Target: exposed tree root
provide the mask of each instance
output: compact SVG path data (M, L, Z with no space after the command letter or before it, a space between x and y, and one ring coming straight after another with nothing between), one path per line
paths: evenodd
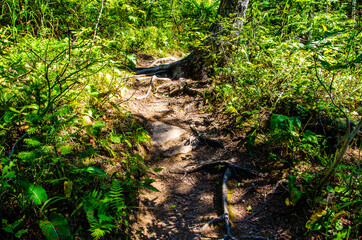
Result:
M154 75L161 76L165 76L170 78L174 80L178 80L180 78L205 79L212 75L212 70L210 67L210 63L206 63L204 55L193 51L186 57L175 62L170 63L148 68L134 68L133 70L137 75L144 74L149 76Z
M235 239L231 234L231 230L229 220L228 200L228 192L227 185L232 173L229 167L228 167L225 172L224 175L222 187L222 194L224 217L225 224L226 230L227 232L225 237L223 238L226 239Z
M269 240L269 238L259 236L249 235L243 235L245 236L240 236L239 239L254 240L252 239L261 240Z
M188 84L185 82L182 86L177 89L176 89L171 92L170 92L169 96L172 97L179 95L184 94L191 96L196 96L198 95L203 96L203 93L201 91L194 89L190 88Z
M205 144L211 147L218 148L224 148L224 144L220 141L206 137L200 134L200 133L195 127L191 126L190 127L191 129L195 134L198 138L201 144Z
M180 174L184 174L193 173L200 171L206 168L209 168L222 165L228 167L229 169L230 167L232 171L233 169L245 172L249 174L261 177L263 177L263 174L257 173L247 168L241 167L228 161L224 160L222 160L218 161L208 162L201 165L192 169L183 171L170 171L170 173Z
M204 169L217 166L224 165L226 168L223 179L222 188L222 192L223 214L220 216L212 220L207 223L201 228L197 234L194 239L200 238L203 232L212 225L216 224L220 222L224 221L226 230L226 234L224 238L226 240L237 240L231 233L231 229L229 220L228 199L228 191L227 186L228 182L232 175L238 178L237 170L245 172L254 175L259 176L263 176L262 174L256 173L250 169L238 166L228 161L224 160L219 161L209 162L201 165L192 169L184 171L169 171L172 173L180 174L184 174L184 177L188 173L192 173L200 171ZM254 239L267 240L268 238L250 235L248 235L239 237L239 239Z
M153 75L163 75L170 76L171 74L172 69L176 67L179 61L168 64L165 64L153 67L145 68L135 68L134 71L137 74L135 75L139 75L144 74L148 76Z
M151 64L150 67L155 67L157 65L162 64L166 62L174 62L178 60L177 58L173 57L168 57L164 58L158 59Z
M282 184L284 183L288 183L288 180L286 179L282 179L278 181L275 186L271 191L269 191L265 197L265 198L270 195L275 193L275 192L280 185L284 187Z
M135 98L138 100L143 99L148 97L151 92L154 82L157 78L155 75L151 78L150 83L149 89L148 89L146 94L142 96Z
M227 240L236 240L236 238L231 234L231 230L229 217L228 198L228 190L227 186L230 179L232 175L232 171L230 166L225 171L222 184L222 196L223 214L217 218L213 219L207 223L199 230L194 239L199 238L200 240L200 235L208 228L220 222L224 221L226 230L226 234L224 238L222 239ZM243 235L245 236L240 236L239 239L253 239L268 240L268 238L258 236L250 235Z
M173 81L174 82L167 82L157 87L156 88L156 92L161 89L168 88L172 86L178 85L178 83L177 83Z

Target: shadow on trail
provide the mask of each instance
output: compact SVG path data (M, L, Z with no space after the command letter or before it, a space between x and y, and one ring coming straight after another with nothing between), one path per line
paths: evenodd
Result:
M157 180L153 185L161 191L159 192L145 191L140 200L138 213L133 226L134 239L176 239L180 240L197 239L219 239L225 237L225 229L221 223L216 227L203 232L200 238L195 238L200 228L209 221L223 214L222 204L221 185L225 169L221 166L203 170L199 172L186 174L173 174L168 171L181 171L192 168L212 159L217 160L238 159L234 164L259 172L267 173L265 177L256 177L240 173L240 183L235 180L230 181L228 195L231 224L231 232L235 237L248 235L261 236L270 239L308 239L303 236L305 230L304 225L307 219L302 203L296 207L287 207L284 200L289 196L284 186L279 186L273 194L268 194L275 186L277 181L283 178L281 171L277 169L280 173L273 175L268 162L268 154L261 148L255 147L254 155L247 154L245 149L240 143L240 139L244 137L242 133L227 134L221 130L225 128L225 122L219 120L215 114L205 113L201 100L194 104L195 98L182 96L175 99L167 99L169 107L168 111L149 113L146 118L140 110L151 106L151 100L140 102L142 106L138 112L132 114L142 121L150 133L150 125L156 121L180 127L192 135L191 125L196 126L201 134L210 138L222 141L226 148L213 148L206 145L198 147L191 152L172 157L165 157L162 148L152 145L148 151L148 156L145 162L152 168L164 168L162 172L151 174L147 177ZM185 108L191 104L193 104L186 112Z

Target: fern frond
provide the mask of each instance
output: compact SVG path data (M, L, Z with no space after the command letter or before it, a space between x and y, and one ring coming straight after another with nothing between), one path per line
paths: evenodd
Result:
M114 217L106 215L107 214L98 214L99 221L100 223L105 222L110 222L115 219L114 218Z
M125 203L123 191L123 188L121 184L118 179L113 179L110 189L109 196L111 201L110 201L112 209L116 210L117 212L122 209L125 208Z
M103 237L103 236L108 232L100 228L96 228L94 229L90 229L91 233L92 231L91 235L93 238L97 240Z
M99 200L102 194L102 193L99 192L95 190L92 193L83 198L83 206L84 210L86 213L87 219L89 223L91 226L98 222L98 221L95 215L96 210L98 209L100 205L100 201Z

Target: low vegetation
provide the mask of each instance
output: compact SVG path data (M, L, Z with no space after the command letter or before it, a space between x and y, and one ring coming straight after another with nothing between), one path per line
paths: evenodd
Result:
M146 166L138 150L151 138L141 124L124 106L123 89L127 87L131 70L137 63L140 54L158 57L173 55L184 56L196 46L202 47L212 23L216 21L228 24L227 20L216 18L219 1L184 0L180 1L103 0L93 1L77 0L35 0L31 1L5 0L1 2L0 29L0 215L2 223L0 234L8 239L13 239L130 238L128 231L129 217L141 187L152 189L152 180L145 177ZM362 90L361 67L361 6L354 1L251 1L243 27L237 39L221 39L233 52L227 67L214 66L213 90L204 93L205 101L209 103L210 111L220 111L229 116L231 125L247 133L246 147L251 155L258 148L267 149L271 162L282 164L283 177L288 179L289 196L286 200L286 205L306 204L313 212L306 224L307 231L316 232L327 239L357 239L361 234L362 219L361 188L360 132ZM346 143L351 143L346 155ZM348 136L354 137L351 142L347 142ZM215 53L214 60L222 56Z

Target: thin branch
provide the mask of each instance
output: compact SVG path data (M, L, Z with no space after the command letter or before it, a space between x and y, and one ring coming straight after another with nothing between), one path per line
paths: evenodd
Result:
M22 137L17 140L13 146L9 155L9 160L11 158L14 152L15 147L19 141L23 139L28 133L25 133Z
M327 88L323 82L320 78L318 74L317 65L317 58L315 54L314 58L314 62L315 72L316 77L319 82L323 87L325 89L331 100L333 105L337 108L342 112L346 119L346 123L348 128L348 136L350 133L350 121L348 117L344 111L342 110L340 106L339 106L335 103L330 91Z

